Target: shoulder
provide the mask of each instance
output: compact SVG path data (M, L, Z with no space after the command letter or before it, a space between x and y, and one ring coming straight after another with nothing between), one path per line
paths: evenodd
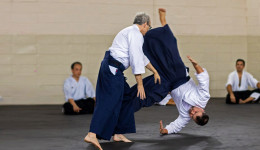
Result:
M129 37L131 37L143 39L143 35L141 33L139 29L136 25L132 25L134 26L130 26L132 27L130 28L128 33Z
M84 83L89 85L90 84L91 84L90 80L86 77L82 76L82 80Z
M248 76L252 76L252 74L248 73L250 72L244 71L243 73Z
M244 70L245 77L249 79L255 78L253 76L253 75L245 71Z
M123 37L127 36L132 29L132 26L129 26L119 31L116 37L121 36L125 36Z
M71 84L72 80L72 77L69 77L65 79L64 84L64 85L67 84L65 85Z
M236 73L236 71L232 71L234 72L229 73L229 76L234 76Z
M85 82L88 82L90 80L88 78L84 76L80 76L81 80Z
M70 82L72 79L72 77L69 77L65 79L65 82Z
M80 76L81 79L86 79L88 78L84 76Z

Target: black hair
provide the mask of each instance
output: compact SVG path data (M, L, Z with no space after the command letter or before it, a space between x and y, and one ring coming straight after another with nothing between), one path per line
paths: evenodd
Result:
M236 62L237 65L237 62L241 61L242 62L243 62L244 67L245 65L245 61L242 59L237 59Z
M203 126L208 123L209 117L206 113L203 113L202 116L198 116L196 117L196 121L195 121L198 125Z
M82 68L82 63L80 62L74 62L73 64L72 62L71 69L74 69L74 66L77 64L81 66Z

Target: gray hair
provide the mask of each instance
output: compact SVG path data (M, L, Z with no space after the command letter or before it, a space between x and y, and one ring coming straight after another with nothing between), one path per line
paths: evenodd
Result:
M138 12L135 17L133 24L136 24L141 25L145 23L149 24L150 20L150 19L149 15L143 12Z

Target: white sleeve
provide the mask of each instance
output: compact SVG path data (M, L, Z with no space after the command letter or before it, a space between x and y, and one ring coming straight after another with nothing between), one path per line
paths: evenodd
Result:
M190 119L191 118L184 118L180 116L176 119L176 120L172 122L168 125L165 127L168 131L168 134L177 133L184 127L187 125L185 124L189 124L188 123Z
M85 90L86 88L86 93L87 97L91 97L91 98L95 97L95 91L90 81L86 78L86 86Z
M64 84L64 88L63 91L64 89L65 100L68 101L68 99L73 99L72 91L71 86L69 80L65 80Z
M260 98L260 93L254 92L249 96L254 98L253 102L254 101L258 100L259 96Z
M247 73L247 75L248 79L247 77L249 85L253 88L257 88L257 85L258 81L249 73Z
M198 88L199 92L204 99L207 100L210 98L209 89L209 76L207 71L204 67L203 69L204 71L198 74L196 72L195 74L198 81L198 85L199 83Z
M229 84L230 85L232 86L234 81L233 80L233 76L231 72L228 77L227 83L226 84L226 88Z
M141 74L145 73L145 66L150 62L146 56L144 55L142 47L143 45L144 40L142 35L138 34L135 32L130 32L128 36L129 47L130 65L132 69L132 73L135 74Z
M163 100L159 102L159 105L163 105L163 106L167 104L172 97L169 93Z
M147 66L148 65L150 61L146 56L145 54L144 57L144 65Z

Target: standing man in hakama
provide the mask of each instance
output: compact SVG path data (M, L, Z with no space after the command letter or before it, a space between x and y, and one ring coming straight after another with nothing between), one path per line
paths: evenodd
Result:
M132 72L135 76L137 83L137 95L138 99L144 100L146 97L143 85L141 74L145 73L145 67L154 73L154 82L160 82L160 77L158 73L154 68L147 57L144 55L142 47L144 41L143 37L151 27L150 17L144 13L138 13L135 18L133 25L120 31L115 38L112 45L106 53L104 59L101 64L96 87L96 107L92 119L89 132L85 138L85 141L93 144L102 150L97 138L108 140L113 136L113 140L115 141L132 142L121 134L130 133L135 133L136 131L135 127L133 103L133 99L124 99L124 95L129 95L130 88L125 79L123 72L125 70L131 66Z

